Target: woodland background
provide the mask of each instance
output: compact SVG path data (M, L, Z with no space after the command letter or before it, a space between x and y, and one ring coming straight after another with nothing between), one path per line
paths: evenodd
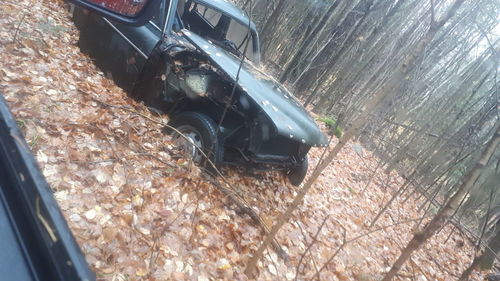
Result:
M426 203L418 205L426 213L434 213L450 199L480 156L482 146L498 131L500 95L498 91L499 35L499 1L414 1L410 0L310 1L271 1L234 1L251 13L261 33L264 59L279 81L285 83L313 112L332 120L339 120L339 127L350 127L375 95L386 92L364 119L355 137L380 158L377 168L386 171L396 170L408 182L394 194L394 198L406 192L415 192L426 198ZM500 211L500 192L499 155L497 151L479 178L467 192L450 217L450 221L478 242L487 236L495 237ZM391 80L412 56L416 58L396 81Z
M338 132L325 154L319 148L311 151L311 175L301 188L295 190L279 173L249 175L239 170L223 169L224 178L210 178L182 156L162 130L169 117L154 115L115 86L76 46L78 35L64 1L23 1L3 1L0 5L0 90L7 100L60 205L63 212L88 261L101 280L175 280L246 279L253 261L257 280L377 280L394 277L403 280L445 280L468 279L471 269L483 268L495 273L494 261L499 251L500 181L498 63L500 2L496 0L465 1L369 0L340 1L258 0L234 1L250 13L260 30L265 67L291 90L315 115L325 132ZM480 281L488 271L476 272L469 277ZM263 247L266 236L274 238L274 246Z

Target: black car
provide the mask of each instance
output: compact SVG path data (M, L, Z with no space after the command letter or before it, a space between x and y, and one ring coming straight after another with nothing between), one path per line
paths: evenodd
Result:
M80 31L79 45L82 51L94 58L98 66L134 97L143 101L151 108L170 115L170 125L178 129L187 139L184 144L196 162L202 162L204 157L196 146L200 147L216 165L225 164L249 165L259 169L280 169L286 172L292 184L299 185L307 173L307 154L312 146L326 146L328 141L315 122L294 97L281 85L259 69L260 57L259 37L255 26L241 9L223 0L161 0L160 9L147 24L135 27L112 21L82 9L75 9L74 20Z

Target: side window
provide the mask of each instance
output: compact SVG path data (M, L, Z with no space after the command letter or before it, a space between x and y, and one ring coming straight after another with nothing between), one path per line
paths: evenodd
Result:
M215 10L199 4L197 3L191 3L185 14L182 16L182 20L186 28L200 36L207 38L218 39L222 39L223 35L222 31L226 28L223 20L225 17L219 12Z
M234 43L240 53L244 52L247 41L250 40L248 43L248 47L246 55L248 59L254 62L258 63L258 55L255 49L256 44L255 39L252 33L248 33L248 27L241 24L233 20L230 24L226 35L226 39Z
M221 13L214 11L216 10L211 9L199 4L196 5L196 10L198 13L200 15L209 23L213 26L212 27L216 26L218 23L222 15L221 14Z

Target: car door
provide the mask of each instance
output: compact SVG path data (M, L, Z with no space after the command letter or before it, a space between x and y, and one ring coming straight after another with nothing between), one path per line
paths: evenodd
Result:
M107 40L107 58L109 69L113 78L117 84L127 90L131 90L134 84L154 49L159 43L163 37L164 31L166 27L166 20L172 5L177 0L161 0L160 8L150 21L141 26L133 26L116 22L103 18L104 23L114 31L112 36Z

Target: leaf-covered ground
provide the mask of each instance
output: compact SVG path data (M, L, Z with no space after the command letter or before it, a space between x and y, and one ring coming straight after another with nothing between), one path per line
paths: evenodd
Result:
M67 8L62 2L6 0L0 4L0 92L5 96L37 159L72 230L88 261L100 280L244 280L243 269L250 255L257 247L263 236L262 229L248 216L240 212L201 172L182 157L169 137L162 133L162 124L168 121L166 116L154 116L142 105L134 101L96 68L91 59L81 53L76 45L78 33L73 25ZM379 280L389 268L401 249L411 237L417 219L424 214L416 210L424 201L413 196L404 202L406 193L370 228L370 222L384 204L404 181L395 174L374 173L373 181L369 179L377 165L377 159L359 144L351 142L319 179L293 218L279 233L278 240L291 258L285 263L271 249L258 264L258 280L293 280L297 273L297 264L315 236L315 243L303 259L297 279L309 281L318 270L322 280ZM447 226L411 259L398 277L402 280L454 280L470 262L473 249L468 240ZM225 168L224 173L232 186L270 226L292 199L297 190L278 173L246 175L241 171ZM321 153L319 149L312 149L310 164L315 165ZM333 257L343 242L354 238ZM324 226L316 237L319 226L325 221Z

